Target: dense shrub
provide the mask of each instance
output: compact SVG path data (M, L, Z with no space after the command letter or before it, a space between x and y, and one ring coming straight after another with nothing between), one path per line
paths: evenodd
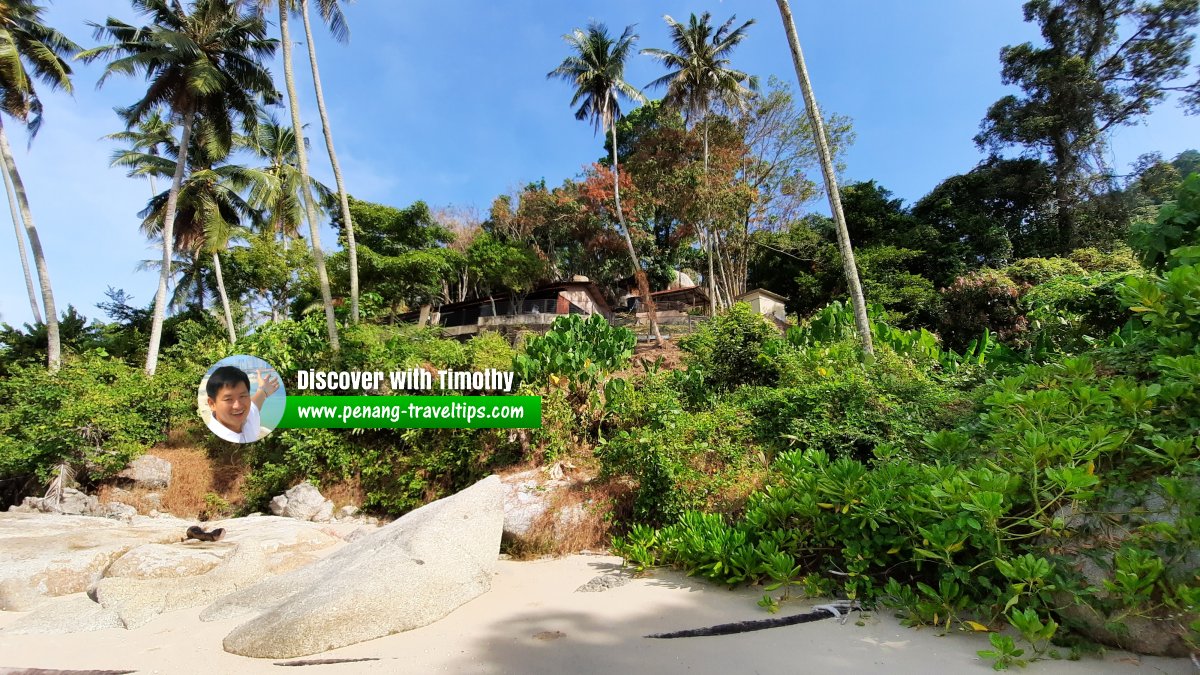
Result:
M777 330L746 303L737 303L724 312L703 323L695 332L680 340L680 347L689 353L688 363L690 368L696 368L704 372L710 386L718 391L725 391L747 384L768 385L774 382L778 374L772 355L782 343Z
M1094 248L1075 249L1069 256L1070 260L1079 265L1087 273L1123 272L1131 272L1140 271L1142 267L1132 249L1125 245L1121 245L1107 252Z
M1102 340L1118 329L1129 320L1128 310L1117 294L1129 272L1113 272L1059 277L1034 286L1020 300L1029 322L1028 342L1045 350L1073 353L1087 348L1089 341Z
M869 457L873 448L885 442L910 451L917 449L924 433L952 425L971 407L960 392L892 351L886 344L876 344L874 360L869 364L860 363L858 341L848 340L827 345L785 351L780 357L780 386L741 389L733 399L752 414L755 437L773 451L788 448L819 449L835 456Z
M1083 274L1084 270L1077 262L1064 258L1026 258L1017 261L1007 267L1002 271L1014 282L1034 285L1043 283L1062 276Z
M167 379L149 379L139 370L98 352L67 358L58 374L49 374L43 366L17 366L9 377L0 381L0 484L6 484L5 493L11 499L27 494L52 477L58 464L67 464L85 485L121 470L129 461L163 439L170 427L172 411L179 409L179 400L190 400L194 412L195 383L181 391Z
M634 333L626 328L613 326L597 313L586 320L575 314L556 318L549 331L543 336L532 337L526 342L524 354L517 354L513 361L513 368L521 382L535 385L554 384L561 380L569 384L573 393L584 398L606 379L607 374L624 367L630 361L636 341Z
M941 334L947 346L960 351L986 330L1002 341L1012 345L1023 345L1028 323L1020 308L1021 286L1003 273L993 270L983 269L959 278L942 292Z
M671 521L688 509L728 512L737 508L757 483L755 476L764 473L764 461L751 441L749 429L750 415L739 406L723 402L709 411L687 414L664 414L645 426L619 431L601 442L597 449L602 478L621 476L636 480L634 515L638 522L660 524Z
M1180 186L1175 201L1164 205L1159 211L1155 223L1138 223L1133 226L1130 241L1141 256L1143 264L1160 272L1169 266L1172 251L1183 249L1180 254L1191 259L1192 264L1200 259L1200 202L1200 173L1192 173Z

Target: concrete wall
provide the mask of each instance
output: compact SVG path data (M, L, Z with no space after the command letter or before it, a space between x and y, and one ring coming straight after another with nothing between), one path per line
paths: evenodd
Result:
M786 309L784 304L770 297L756 294L752 294L744 298L750 305L755 312L765 316L772 316L781 320L785 319L786 315Z

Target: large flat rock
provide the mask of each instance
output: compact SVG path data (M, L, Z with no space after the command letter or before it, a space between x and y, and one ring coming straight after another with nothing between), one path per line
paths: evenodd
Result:
M168 517L135 517L128 523L104 518L45 514L0 513L0 611L30 611L59 596L88 592L104 598L104 623L117 615L124 626L141 625L163 611L210 603L222 594L241 588L274 574L290 571L314 561L317 553L343 542L337 529L287 518L265 517L235 518L205 525L210 529L221 526L227 533L220 542L183 541L186 528L194 522ZM41 632L49 632L57 619L71 615L54 608L34 621ZM75 628L63 619L58 631L71 632ZM232 560L236 551L243 551L236 561Z
M51 597L86 591L101 577L110 564L132 549L143 545L178 541L182 535L179 525L168 520L139 518L130 523L95 517L40 514L0 513L0 611L29 611Z
M253 614L253 618L233 630L224 640L225 651L240 655L269 658L286 658L308 655L428 625L491 588L503 524L503 488L494 475L457 494L422 507L306 567L267 580L221 598L201 613L202 620L217 620Z

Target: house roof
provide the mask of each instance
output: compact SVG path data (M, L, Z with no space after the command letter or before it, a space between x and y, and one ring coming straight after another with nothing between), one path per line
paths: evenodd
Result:
M541 286L534 289L526 295L526 299L539 299L545 297L553 297L562 291L573 290L586 290L594 301L606 311L611 311L600 289L593 281L566 281ZM434 308L444 314L472 307L491 303L493 299L497 301L505 301L510 299L512 294L508 292L494 294L490 297L484 297L460 302L446 303ZM411 321L419 318L419 308L397 316L399 321Z
M690 287L664 290L651 293L651 297L657 301L665 301L673 299L682 300L686 300L708 302L708 295L706 289L698 286L692 286Z
M748 291L736 297L735 301L744 299L757 294L773 299L782 303L786 303L789 299L785 297L765 289L757 288Z

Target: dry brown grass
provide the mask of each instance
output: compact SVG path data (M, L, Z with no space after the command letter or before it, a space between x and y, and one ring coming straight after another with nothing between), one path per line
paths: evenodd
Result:
M534 521L528 534L519 538L508 538L505 543L505 552L519 560L538 558L546 555L561 556L588 550L607 550L611 538L613 525L630 506L632 494L628 486L618 481L607 481L603 483L594 480L575 484L556 493L545 512ZM577 511L581 512L578 520L562 517Z
M187 445L186 436L173 434L166 443L152 449L149 453L169 461L172 466L171 484L165 490L130 489L127 495L115 500L132 505L142 514L155 509L182 517L203 519L224 515L242 504L243 498L243 484L250 468L235 454L212 456L203 448ZM113 493L117 483L101 485L99 492L100 501L114 501ZM147 496L154 493L159 495L158 505Z
M358 477L355 476L346 481L336 482L321 482L321 493L334 503L335 510L347 505L360 506L365 502L365 492Z

